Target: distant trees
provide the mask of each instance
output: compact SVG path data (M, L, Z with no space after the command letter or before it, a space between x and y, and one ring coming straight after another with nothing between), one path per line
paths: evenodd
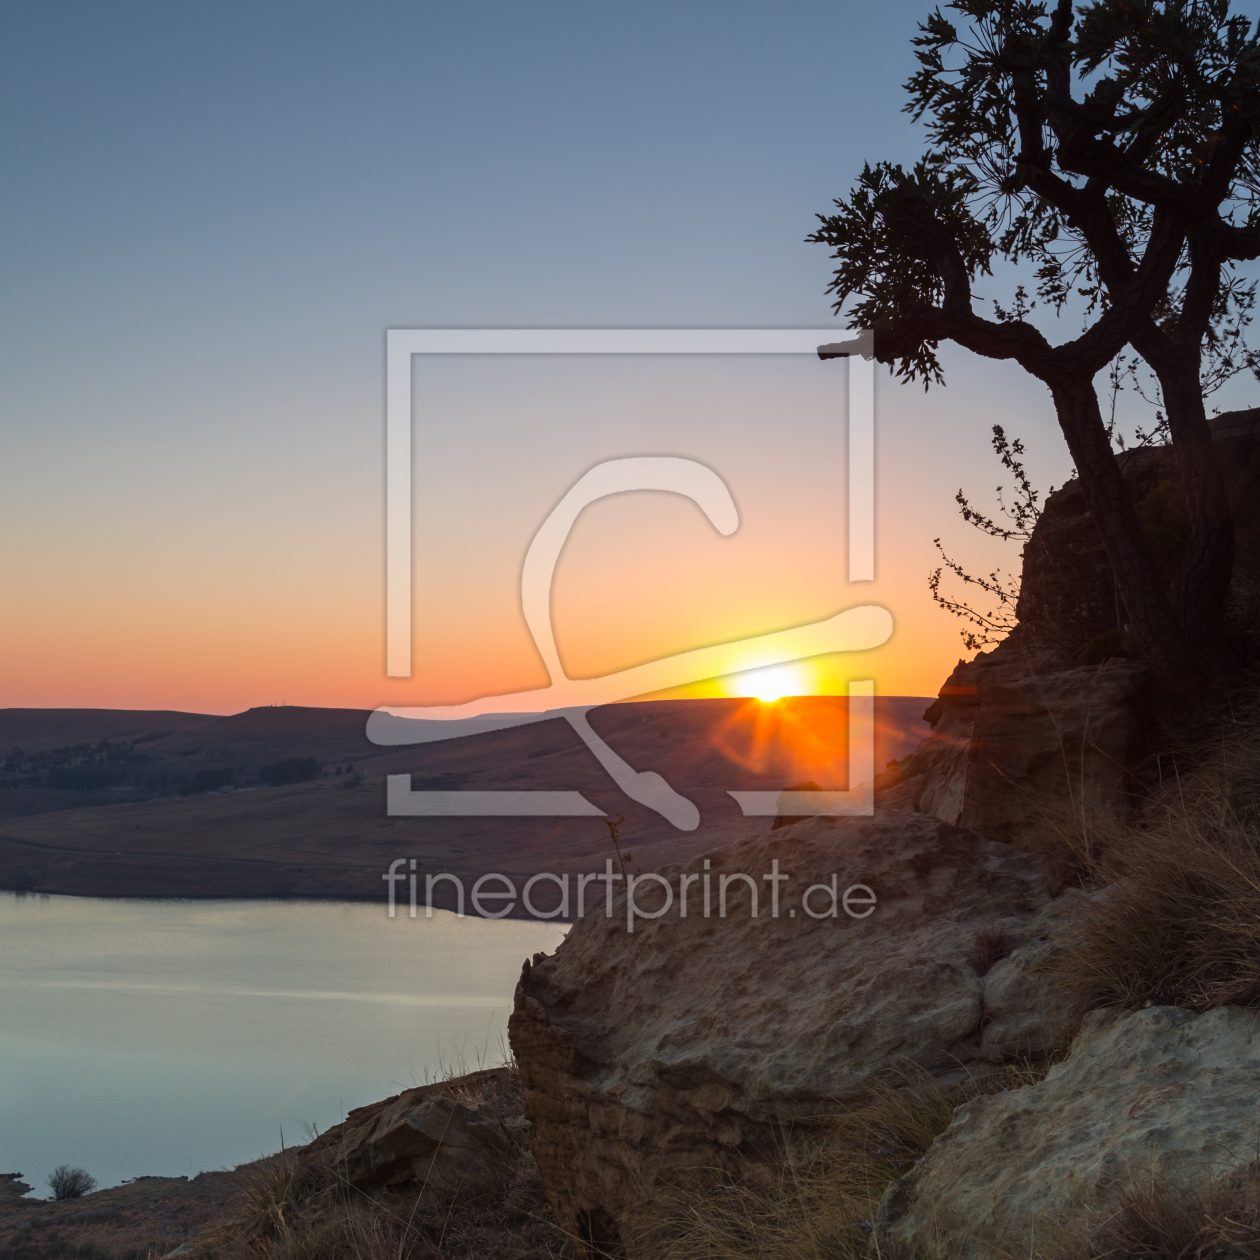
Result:
M84 1169L71 1167L64 1164L56 1168L47 1179L48 1186L52 1189L55 1200L60 1201L79 1198L95 1190L97 1183Z
M45 785L51 789L85 791L98 791L123 781L124 773L118 770L95 766L81 767L69 767L64 766L50 768L45 777Z
M258 775L267 785L275 786L299 783L319 778L319 764L315 758L287 758L276 763L262 767Z
M0 770L6 774L22 774L28 776L28 782L62 790L95 791L123 781L125 777L124 767L148 763L155 759L148 754L135 751L134 743L123 743L102 739L95 744L86 742L30 753L16 745L7 755Z
M188 785L189 794L201 793L214 791L233 782L234 774L232 767L199 770Z

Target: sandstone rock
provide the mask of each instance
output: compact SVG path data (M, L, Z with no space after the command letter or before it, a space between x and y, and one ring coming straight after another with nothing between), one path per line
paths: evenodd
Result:
M530 1121L523 1116L515 1116L504 1121L504 1129L507 1136L522 1149L526 1150L530 1147L533 1131Z
M505 1151L511 1139L489 1104L468 1101L468 1094L483 1091L500 1078L506 1069L490 1069L440 1084L417 1088L372 1105L351 1111L345 1122L328 1130L304 1150L303 1159L330 1159L349 1183L361 1187L416 1181L468 1168L479 1159Z
M1065 668L1094 637L1120 626L1123 621L1105 552L1090 519L1081 483L1073 480L1046 499L1042 515L1024 551L1020 594L1016 612L1019 626L1003 646L1017 649L1028 658L1039 658L1038 673ZM1260 579L1260 409L1227 413L1209 420L1215 452L1223 473L1235 529L1235 558L1238 569ZM1134 448L1117 457L1155 559L1172 583L1181 562L1189 526L1179 495L1179 469L1171 446Z
M791 1127L860 1095L872 1074L908 1059L950 1082L1021 1053L1049 1051L1069 1036L1070 1014L1030 979L1076 895L1051 901L1039 859L923 815L881 812L873 818L818 818L744 841L659 874L672 883L672 911L627 929L626 893L586 913L551 958L540 955L523 968L509 1034L526 1094L525 1113L534 1125L533 1151L559 1223L574 1237L596 1247L631 1248L651 1218L653 1196L661 1183L685 1169L735 1167L738 1159L774 1158ZM878 899L868 918L808 916L801 899L809 884L831 884L841 893L852 885L868 885ZM983 975L976 944L983 932L1009 955ZM726 917L718 914L721 876L751 875L760 889L757 918L746 882L729 879ZM767 880L776 864L784 876L775 918ZM665 894L640 886L637 903L657 909ZM703 876L711 880L711 916L703 917L701 900ZM683 874L690 876L688 915L678 913ZM814 889L812 910L829 910L831 896Z
M1146 671L1139 662L1125 659L1124 619L1103 547L1090 519L1082 487L1074 480L1051 495L1024 550L1016 628L996 649L959 664L925 715L933 734L882 783L877 799L889 808L913 808L997 839L1017 842L1048 802L1125 813L1140 786L1137 776L1148 751L1142 733L1149 728ZM1225 477L1235 528L1235 607L1251 609L1232 631L1253 646L1260 644L1260 409L1225 414L1210 421L1215 447ZM1125 451L1118 459L1153 553L1172 585L1189 529L1178 499L1176 458L1168 446ZM1099 663L1081 666L1083 656Z
M771 824L772 831L804 821L810 815L794 815L784 811L788 808L785 804L781 792L778 803L778 811ZM817 783L811 780L806 780L791 786L785 791L796 792L818 792L823 790Z
M1201 1184L1253 1158L1260 1133L1260 1028L1255 1011L1226 1007L1198 1015L1180 1008L1158 1007L1130 1013L1100 1012L1088 1017L1067 1059L1037 1085L977 1099L958 1108L950 1126L908 1174L892 1184L881 1202L875 1226L882 1255L947 1254L954 1260L991 1260L994 1255L1032 1255L1039 1240L1050 1243L1065 1230L1079 1231L1105 1209L1119 1182L1158 1174L1183 1183Z
M1147 668L1139 662L1113 659L1096 666L1038 674L1020 652L999 650L959 664L926 714L934 732L900 768L903 782L919 776L914 808L955 824L975 828L991 839L1017 841L1023 828L1043 815L1047 802L1125 814L1135 788L1133 777L1145 753Z
M902 778L900 763L892 761L885 772L876 776L874 797L877 808L884 810L907 811L914 811L923 779L922 774Z

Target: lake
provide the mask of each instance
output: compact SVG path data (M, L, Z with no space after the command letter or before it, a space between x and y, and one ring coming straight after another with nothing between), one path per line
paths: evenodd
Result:
M62 1162L84 1167L105 1187L139 1175L190 1175L243 1162L307 1139L342 1119L347 1111L456 1070L498 1064L506 1054L506 1023L522 961L536 951L553 951L566 931L563 925L466 917L435 910L431 919L388 918L383 904L262 901L139 901L0 893L0 1171L19 1172L44 1197L47 1173Z

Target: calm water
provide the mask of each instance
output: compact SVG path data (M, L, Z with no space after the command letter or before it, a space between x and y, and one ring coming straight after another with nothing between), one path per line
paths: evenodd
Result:
M489 921L437 911L431 920L388 919L381 905L308 902L156 902L0 894L0 1171L20 1171L41 1196L50 1170L62 1162L85 1167L104 1187L141 1174L187 1175L244 1162L287 1145L339 1121L348 1109L389 1096L451 1067L498 1063L506 1050L506 1022L522 961L536 950L554 951L565 929L537 922Z

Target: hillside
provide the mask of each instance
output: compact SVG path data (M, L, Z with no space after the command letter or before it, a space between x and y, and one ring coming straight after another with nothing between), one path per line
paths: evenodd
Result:
M363 735L366 711L291 708L258 708L233 716L83 710L0 710L0 747L17 745L28 753L105 740L117 745L131 740L150 760L125 769L133 782L97 793L55 793L43 786L9 787L0 792L0 886L37 891L109 896L381 898L383 873L395 858L416 858L421 871L532 873L597 871L610 851L604 823L595 818L389 818L385 808L385 776L408 773L416 788L578 790L610 814L624 814L623 841L646 870L741 837L756 820L744 820L728 790L779 788L807 779L840 788L847 708L843 697L802 697L767 706L744 700L665 701L607 706L590 714L593 727L637 770L655 770L700 807L702 824L693 832L678 832L666 820L624 797L563 719L415 747L376 748ZM876 765L906 754L926 733L922 698L878 698ZM135 777L175 782L219 766L237 767L236 780L249 789L184 795L135 787ZM278 788L258 785L258 768L288 757L314 758L324 768L317 780ZM352 764L359 779L335 772Z

